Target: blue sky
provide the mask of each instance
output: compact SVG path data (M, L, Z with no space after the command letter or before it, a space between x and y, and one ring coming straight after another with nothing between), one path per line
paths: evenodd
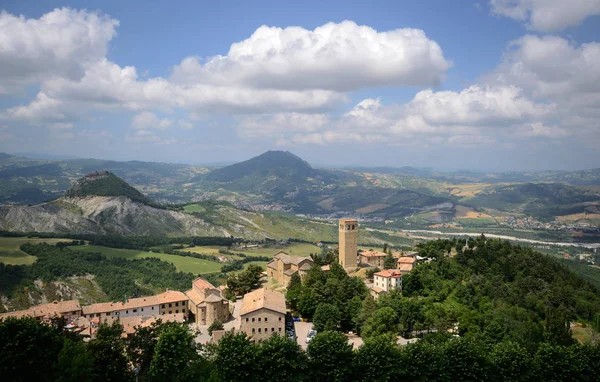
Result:
M316 165L419 166L450 169L513 170L572 169L600 167L600 41L600 0L575 0L567 5L557 0L496 0L488 1L376 1L358 5L340 1L316 2L255 1L251 2L148 1L106 2L4 1L0 18L0 152L36 152L124 160L150 160L199 164L242 160L270 149L290 150Z

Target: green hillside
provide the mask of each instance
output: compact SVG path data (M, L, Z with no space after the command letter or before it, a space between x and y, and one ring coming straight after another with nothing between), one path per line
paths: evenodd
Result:
M124 196L136 202L147 204L152 203L146 196L115 175L107 171L97 171L88 174L77 181L75 185L65 193L66 197L108 196Z

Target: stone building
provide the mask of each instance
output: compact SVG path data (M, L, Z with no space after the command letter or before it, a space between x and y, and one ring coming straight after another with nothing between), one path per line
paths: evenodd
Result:
M67 301L55 301L48 303L35 306L25 310L11 312L0 314L0 319L11 317L21 318L22 317L33 317L39 320L47 320L56 317L63 317L68 321L75 320L81 316L81 307L78 300L69 300Z
M361 264L368 265L372 267L377 267L383 269L385 260L387 254L383 252L368 250L370 251L364 251L359 254Z
M129 299L125 302L119 302L99 303L80 307L83 314L87 319L94 318L125 317L150 316L182 313L186 314L188 306L188 297L183 293L179 291L167 291L157 295Z
M385 270L375 273L373 279L373 285L371 289L373 297L377 299L381 294L386 293L394 289L402 290L402 273L397 270L393 270Z
M279 252L274 257L272 261L267 264L267 275L277 281L281 285L287 287L293 274L298 273L301 277L304 276L313 265L313 260L309 257L305 257L291 256L284 252Z
M264 340L274 334L285 335L285 320L286 312L285 297L282 293L263 288L246 294L243 299L240 316L240 331L246 333L254 341Z
M230 318L229 301L222 296L222 291L214 286L209 282L201 278L198 278L193 281L191 289L184 293L189 299L189 318L198 324L203 325L209 325L216 321L226 322Z
M355 219L339 219L339 263L346 269L357 268L357 257L358 225L358 221Z

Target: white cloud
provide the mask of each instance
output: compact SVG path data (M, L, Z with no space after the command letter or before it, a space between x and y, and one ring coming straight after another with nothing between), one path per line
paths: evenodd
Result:
M145 111L135 115L132 119L131 124L134 129L144 130L145 129L158 129L162 130L166 129L170 127L174 124L173 120L167 119L160 119L152 112Z
M528 28L539 31L546 32L558 31L573 26L579 25L588 17L596 15L600 15L600 0L490 0L491 9L493 14L505 16L520 21L525 22Z
M3 11L0 15L0 81L0 94L55 76L62 76L74 79L80 78L86 66L106 56L108 42L115 36L118 21L102 14L63 8L54 10L36 19L27 19L22 16L16 16Z
M285 113L265 114L247 117L242 119L238 131L240 135L247 138L264 137L271 137L274 135L280 135L298 132L309 133L323 128L329 121L329 117L325 114L314 114L294 113Z
M42 92L37 94L35 99L25 106L18 106L7 109L5 112L0 114L0 119L5 119L30 122L30 123L39 124L43 122L52 122L65 120L67 117L61 109L63 109L63 103L59 100L50 98Z
M184 129L189 130L193 128L194 126L191 122L183 120L179 120L178 123L178 127Z
M346 114L325 124L308 129L289 129L287 124L273 125L260 121L255 131L265 133L264 136L276 136L280 145L291 144L317 144L321 145L352 142L361 143L374 143L383 142L396 145L435 144L446 143L457 146L489 145L496 141L493 136L517 132L522 137L542 136L547 137L555 137L565 135L564 130L548 126L537 122L552 117L555 105L536 102L527 98L519 88L508 86L472 86L459 92L425 90L420 92L407 104L382 105L379 100L369 98L362 101ZM531 121L527 126L523 127L525 121Z
M232 44L227 56L210 57L204 64L199 57L188 57L174 68L172 80L178 83L196 83L291 90L320 89L345 91L377 86L426 85L436 85L440 83L451 63L444 58L442 50L437 43L429 39L421 29L400 29L384 32L379 32L367 26L360 26L350 20L338 23L329 23L311 30L298 27L281 28L261 26L246 40Z
M553 106L534 102L523 96L521 89L513 86L483 87L475 85L459 92L449 91L434 92L430 90L420 91L406 107L408 116L422 116L427 122L446 125L455 124L475 125L479 124L486 125L501 124L511 121L516 121L544 115L552 111Z
M74 128L72 123L62 123L58 122L60 123L52 123L50 126L50 128L60 130L66 130Z

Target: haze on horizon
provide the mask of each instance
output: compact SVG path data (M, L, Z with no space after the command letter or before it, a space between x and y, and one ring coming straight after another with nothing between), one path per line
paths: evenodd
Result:
M566 4L560 0L502 0L453 2L439 1L409 2L380 1L349 5L342 1L286 4L261 1L250 4L200 3L192 1L154 3L150 6L124 6L118 1L103 2L99 9L83 1L5 2L0 10L0 152L32 152L88 158L173 162L194 164L229 163L245 160L269 150L288 150L317 166L420 167L492 171L573 170L600 167L600 0L582 0Z

